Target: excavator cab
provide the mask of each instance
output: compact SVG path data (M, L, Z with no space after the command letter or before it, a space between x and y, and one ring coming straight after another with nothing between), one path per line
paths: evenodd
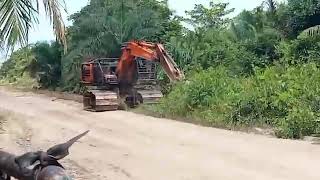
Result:
M94 59L84 63L81 66L81 80L84 85L88 86L98 86L113 85L117 85L117 78L115 72L116 72L117 64L118 60L115 58L97 58L99 59Z

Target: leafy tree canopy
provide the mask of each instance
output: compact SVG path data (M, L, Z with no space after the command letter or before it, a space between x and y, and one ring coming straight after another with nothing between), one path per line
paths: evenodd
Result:
M297 35L305 29L309 28L313 26L318 25L320 24L320 1L316 0L288 0L288 11L289 17L288 24L290 36L292 38L296 37Z
M68 30L68 35L69 53L64 57L63 64L63 73L64 81L68 84L72 81L77 84L79 75L79 67L81 62L88 57L116 57L120 56L121 46L123 43L132 39L151 41L164 42L169 40L171 36L176 36L181 34L182 28L180 24L179 18L172 16L173 12L168 7L168 1L146 0L111 0L107 1L103 0L91 0L90 3L79 12L72 15L69 19L73 21L73 25Z
M230 3L216 3L213 1L211 1L208 8L201 4L196 4L193 10L189 11L186 11L186 13L189 17L190 18L185 18L185 21L197 28L207 28L205 29L212 28L217 28L224 27L231 20L225 17L234 11L234 9L227 9L228 4Z

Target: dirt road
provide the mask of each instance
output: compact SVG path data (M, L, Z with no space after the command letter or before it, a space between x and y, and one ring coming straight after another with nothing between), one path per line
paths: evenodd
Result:
M55 143L63 141L79 133L89 129L91 132L71 149L71 154L64 162L77 179L114 180L209 180L217 179L222 180L300 180L304 179L313 180L319 180L320 146L312 145L308 142L281 140L262 136L202 127L175 121L153 118L128 112L112 112L94 113L82 111L81 104L70 101L57 100L53 101L54 98L29 93L11 92L0 89L0 109L6 116L5 130L2 134L0 129L0 147L18 153L39 148L44 149Z

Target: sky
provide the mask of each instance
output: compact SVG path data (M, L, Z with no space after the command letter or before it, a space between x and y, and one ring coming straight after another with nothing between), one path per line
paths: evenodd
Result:
M52 27L49 22L44 13L43 8L41 8L39 22L39 24L35 25L30 32L29 37L29 42L34 43L38 41L47 41L55 39L53 34ZM208 5L210 0L169 0L169 5L170 9L174 10L177 15L184 15L184 11L193 9L195 4L200 4ZM236 15L245 9L250 10L261 4L264 0L214 0L217 2L230 2L230 8L235 8L235 12L232 14ZM68 16L76 12L80 11L82 7L86 6L90 0L65 0L67 8L67 13L62 14L67 26L73 24L67 20ZM0 64L5 58L0 52Z
M39 41L48 40L52 40L54 39L54 35L51 27L47 18L45 17L43 12L41 12L41 15L39 19L39 24L35 26L33 30L31 32L29 37L30 43L33 43ZM171 9L175 11L177 15L184 15L185 10L189 10L193 9L194 5L197 4L208 4L209 0L169 0L169 5ZM248 9L248 10L252 9L261 4L263 0L220 0L220 2L229 2L230 4L230 8L235 8L235 10L234 14L238 14L240 12L244 9ZM68 16L78 11L83 7L88 4L88 0L66 0L66 2L68 14L64 13L63 15L64 19L65 20L67 25L71 25L71 22L68 22L67 19ZM218 3L219 0L217 0Z

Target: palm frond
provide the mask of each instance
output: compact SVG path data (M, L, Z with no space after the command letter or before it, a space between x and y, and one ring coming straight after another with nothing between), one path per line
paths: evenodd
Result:
M1 42L0 45L3 47L7 47L7 49L11 49L17 45L25 46L28 42L28 36L30 28L32 28L32 25L38 22L39 10L39 0L0 0L0 38ZM42 0L45 8L46 14L49 18L51 23L53 24L53 28L57 39L63 44L66 52L67 46L65 34L65 26L61 14L60 8L63 7L65 8L64 0L61 0L61 4L59 0Z
M38 11L34 8L29 0L2 0L0 3L0 31L1 45L4 46L12 47L18 43L22 45L26 44L28 40L28 33L31 26L37 19L35 15Z
M267 11L271 13L275 13L277 9L277 4L275 0L266 0L264 1L263 1L261 6L266 6L267 7Z
M46 14L49 18L53 25L54 32L58 41L64 46L64 50L66 53L67 49L67 45L66 36L65 37L66 30L64 22L62 18L61 11L61 9L59 8L63 7L66 12L65 3L65 1L63 0L61 4L59 0L43 0L43 3L45 8Z

